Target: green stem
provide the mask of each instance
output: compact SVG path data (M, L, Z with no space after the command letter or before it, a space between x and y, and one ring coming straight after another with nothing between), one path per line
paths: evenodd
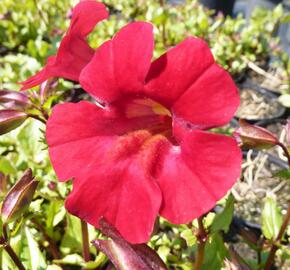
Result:
M162 27L161 32L162 30L162 42L165 49L167 46L167 40L166 27L166 23L167 22L163 21L161 27ZM160 5L163 9L165 12L165 1L163 0L159 0L159 3Z
M281 243L280 242L287 228L290 218L290 203L288 203L288 207L287 212L284 218L284 220L277 236L275 240L272 244L271 247L266 263L265 268L265 270L270 270L270 269L273 264L275 258L275 254L278 249L277 243ZM279 142L278 145L279 146L282 148L285 155L288 161L289 167L290 165L290 155L287 148L283 143Z
M272 245L266 262L265 269L266 270L270 270L273 263L274 262L275 254L278 249L277 242L278 244L281 240L284 234L290 219L290 203L288 203L288 207L287 212L284 218L284 220L280 229L278 235Z
M83 257L85 262L86 262L90 261L90 256L89 243L88 226L86 222L82 220L81 221L82 236L83 252Z
M37 115L32 114L28 114L28 116L37 120L45 124L46 126L46 120L43 119Z
M201 218L198 218L198 230L197 234L198 244L196 257L195 261L194 270L200 270L203 262L204 256L205 246L207 237L207 233L203 225L203 217L199 217Z

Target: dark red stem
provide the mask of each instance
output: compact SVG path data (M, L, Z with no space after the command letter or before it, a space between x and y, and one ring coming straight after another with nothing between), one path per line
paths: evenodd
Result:
M283 143L279 142L278 145L279 146L281 147L287 159L288 163L289 167L290 165L290 156L289 152L287 148Z
M61 257L61 256L57 247L57 245L53 239L48 235L43 227L36 219L32 219L31 221L43 235L45 239L49 244L49 249L51 254L54 259L60 259Z
M204 257L205 246L207 238L207 233L204 227L203 222L203 217L199 217L201 218L198 218L198 230L197 234L198 244L196 257L195 261L194 270L199 270L201 269Z
M89 243L88 226L86 222L82 220L81 221L82 235L83 253L83 257L85 262L91 261L90 260L90 256Z
M4 224L3 227L3 235L0 239L0 243L8 254L19 270L25 270L25 268L24 266L17 255L14 251L10 245L8 241L7 234L8 236L7 231L6 224Z

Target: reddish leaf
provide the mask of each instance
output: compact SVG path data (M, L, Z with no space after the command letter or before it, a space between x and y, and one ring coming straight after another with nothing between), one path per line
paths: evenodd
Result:
M254 125L252 125L243 120L239 120L240 127L234 133L234 135L238 142L243 146L250 148L261 149L265 149L270 148L278 144L279 142L278 138L273 134L269 131L261 127Z
M37 187L39 181L34 180L31 169L27 169L22 178L18 181L16 183L9 191L6 196L3 202L1 212L2 222L6 223L10 222L18 218L28 207L33 198L34 193Z
M27 114L26 113L14 110L0 110L0 135L4 134L16 128L22 124L26 119L27 118Z
M99 223L100 223L100 228L103 234L111 238L113 240L100 240L98 239L92 242L98 249L105 253L117 269L118 270L128 270L126 269L135 270L165 270L167 269L164 263L160 258L156 252L144 244L138 245L132 245L127 242L119 233L114 227L109 224L106 220L102 218Z

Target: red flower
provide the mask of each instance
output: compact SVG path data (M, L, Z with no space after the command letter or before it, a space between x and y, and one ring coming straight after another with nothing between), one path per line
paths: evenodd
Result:
M188 38L151 63L154 43L151 24L143 22L136 22L127 25L117 33L113 39L106 42L96 50L94 57L81 73L80 82L84 89L98 101L99 105L85 101L77 103L66 103L55 106L48 121L46 133L51 161L60 180L64 181L73 178L73 190L65 202L68 211L98 228L99 217L103 216L118 229L124 238L132 243L140 243L149 240L158 213L175 224L187 223L210 210L229 190L240 174L241 153L234 139L204 130L228 123L234 114L239 104L239 97L235 86L228 73L216 64L206 43L199 38Z
M86 64L90 61L94 54L94 50L87 44L86 39L87 35L91 32L96 24L100 21L108 17L108 13L104 4L96 2L95 0L85 0L76 5L72 12L72 19L68 30L61 42L57 55L48 57L46 66L36 74L25 81L20 83L24 86L20 90L25 90L40 84L50 78L55 77L62 77L77 82L81 71Z

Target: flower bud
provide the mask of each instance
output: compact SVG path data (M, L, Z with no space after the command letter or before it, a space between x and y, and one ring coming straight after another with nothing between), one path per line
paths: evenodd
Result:
M26 119L27 118L27 114L26 113L14 110L0 110L0 135L7 133L12 130L16 128L22 124Z
M255 125L252 125L243 120L239 120L240 127L234 133L234 137L235 137L239 144L248 148L261 149L267 149L279 144L279 140L276 136L266 129Z
M20 92L7 90L0 90L0 104L6 108L9 106L8 108L15 109L23 109L29 105L29 100L26 94Z
M48 185L48 188L53 191L55 190L57 186L56 183L51 181Z
M99 222L100 229L104 235L111 238L111 240L105 240L97 239L92 242L94 246L106 254L111 261L113 263L117 270L129 269L152 270L167 270L166 266L157 253L145 244L132 245L125 240L114 227L110 224L102 217Z
M29 205L32 200L39 181L37 181L33 178L31 169L27 169L22 178L18 181L16 183L9 191L3 201L1 212L1 215L3 223L8 223L18 218L22 213L26 211Z

